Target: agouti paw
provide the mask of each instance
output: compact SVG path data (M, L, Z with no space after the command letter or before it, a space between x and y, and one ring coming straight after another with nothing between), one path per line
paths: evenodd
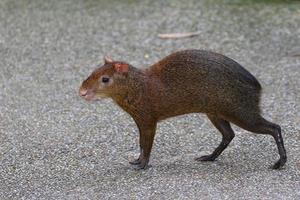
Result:
M286 162L286 159L280 159L270 168L275 169L282 169Z
M215 160L215 156L213 155L205 155L198 158L195 158L196 161L214 161Z

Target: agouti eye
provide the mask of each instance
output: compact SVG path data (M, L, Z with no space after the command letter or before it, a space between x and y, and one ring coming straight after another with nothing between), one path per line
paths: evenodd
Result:
M104 83L108 83L109 82L109 78L107 77L102 77L102 82Z

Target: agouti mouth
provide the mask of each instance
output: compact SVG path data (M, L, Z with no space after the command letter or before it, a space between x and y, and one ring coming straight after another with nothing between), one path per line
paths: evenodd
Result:
M94 100L95 95L93 91L86 90L84 89L80 89L79 91L79 95L83 98L88 101L90 101Z
M82 97L84 98L84 99L88 101L91 101L95 99L94 96L95 98L94 94L89 94Z

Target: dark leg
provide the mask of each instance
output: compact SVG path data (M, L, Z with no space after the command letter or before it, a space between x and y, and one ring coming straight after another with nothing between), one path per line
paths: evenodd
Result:
M287 160L286 151L284 146L283 139L281 133L281 129L279 125L270 122L266 120L263 117L259 116L258 117L242 121L238 121L237 125L249 131L260 134L265 134L272 135L276 142L280 158L272 167L273 169L277 169L282 168L285 164Z
M138 122L136 121L139 128L140 136L140 151L141 149L140 155L138 159L131 162L129 163L137 166L135 167L138 169L146 169L148 166L148 164L152 147L155 134L156 126L156 122L144 124L143 122Z
M217 116L208 115L208 117L214 126L221 132L222 136L223 137L221 142L217 148L216 148L212 154L203 156L195 159L195 160L200 161L214 161L223 151L229 144L231 142L235 135L231 127L229 122L220 118L216 117Z
M281 127L279 125L275 124L272 124L275 126L275 130L272 136L273 136L276 142L278 149L278 153L279 151L280 159L271 167L274 169L278 169L282 168L285 164L287 160L286 151L285 149L283 140L281 132Z

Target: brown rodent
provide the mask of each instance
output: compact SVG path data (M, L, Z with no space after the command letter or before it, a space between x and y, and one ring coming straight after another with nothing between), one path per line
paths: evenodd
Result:
M230 126L230 122L235 124L242 128L255 133L273 135L279 151L280 159L273 165L273 169L279 169L285 165L287 158L281 133L281 129L279 125L269 122L260 115L259 103L261 94L261 87L257 79L239 64L233 60L223 55L207 51L199 50L184 50L172 54L166 57L155 64L143 70L134 67L127 63L119 61L115 61L105 58L105 64L94 71L82 84L78 93L87 100L95 100L102 97L110 97L122 108L131 115L138 127L140 136L140 153L139 158L131 162L132 165L136 165L138 169L143 169L147 167L155 134L157 122L175 116L190 113L205 113L214 126L220 131L223 137L221 142L212 154L196 158L199 161L214 161L228 145L235 136L234 132Z

